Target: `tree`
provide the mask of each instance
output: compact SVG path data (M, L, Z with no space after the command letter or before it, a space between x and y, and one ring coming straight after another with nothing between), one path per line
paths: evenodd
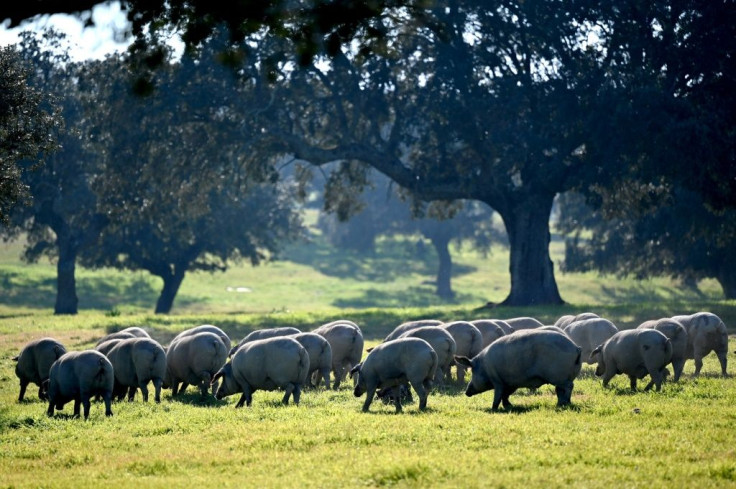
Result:
M42 164L34 170L23 173L22 182L28 190L30 198L26 206L17 206L11 214L8 226L4 231L6 238L25 234L27 241L24 258L32 263L45 254L57 261L57 290L54 314L76 314L78 309L75 273L77 257L81 250L93 243L106 222L105 216L96 213L96 198L89 187L90 176L94 170L94 158L84 147L84 135L81 130L85 125L81 98L75 81L80 75L80 65L70 63L66 53L59 48L62 38L58 33L48 32L41 36L26 31L18 48L23 60L34 68L31 82L36 89L52 95L60 115L67 127L57 135L59 149L45 157Z
M317 165L338 161L358 161L381 171L421 200L475 199L485 203L501 215L509 237L511 289L504 305L561 304L549 252L549 218L555 194L578 188L618 189L629 179L654 183L673 174L664 168L674 152L665 143L666 138L690 136L687 144L678 142L677 168L702 177L702 172L694 171L693 157L730 133L721 129L713 139L692 137L692 131L701 121L700 114L665 83L672 56L665 53L669 47L676 48L689 24L677 19L696 17L707 9L698 1L663 5L636 1L612 4L608 2L499 2L489 9L486 2L446 1L432 11L444 29L439 34L431 29L409 30L388 15L381 17L386 34L385 57L365 57L346 51L332 59L329 70L313 68L294 73L284 94L311 91L309 108L304 109L284 95L278 123L270 127L275 146L285 146L296 156ZM685 66L691 69L678 75L687 86L687 73L697 75L699 59L689 56ZM661 37L656 25L667 25L666 33L678 32L678 38ZM706 168L720 168L724 164L712 155ZM735 182L730 179L718 186L731 189ZM709 193L709 185L698 185L698 191ZM360 174L351 168L347 179ZM660 123L664 112L669 122Z
M625 163L625 171L612 176L610 185L582 185L577 187L595 213L588 223L579 220L584 211L567 200L567 231L573 233L565 260L569 269L594 268L609 272L641 276L668 275L683 278L687 283L705 277L714 277L720 282L727 297L733 297L736 278L731 262L734 239L733 215L736 204L736 10L726 3L692 0L684 2L626 3L624 17L631 20L621 24L621 36L630 46L631 58L617 60L616 67L624 83L620 89L627 97L617 97L619 104L600 122L599 137L587 149L606 169L612 156ZM593 239L587 243L576 236L582 225L594 230ZM648 32L637 27L647 23L653 27Z
M89 266L112 266L128 269L143 269L163 279L163 288L156 305L156 313L168 313L187 271L224 271L230 262L244 258L255 265L275 254L284 243L297 237L301 228L292 193L283 185L273 185L274 175L264 175L260 178L245 170L251 159L266 158L263 154L249 151L249 140L258 128L250 126L243 112L255 95L252 87L238 87L231 73L215 62L209 51L196 58L187 57L156 72L161 95L150 99L139 99L128 89L125 60L112 58L97 64L93 73L81 82L94 85L89 91L97 101L94 123L100 166L93 188L99 198L98 207L110 220L102 232L99 245L83 254L82 262Z
M719 282L727 299L736 299L736 268L734 252L736 248L736 217L734 209L715 212L705 204L701 195L691 191L680 189L664 196L659 204L638 215L607 215L584 204L584 198L578 194L563 195L561 202L559 230L567 235L564 266L565 271L580 271L597 270L602 273L620 276L635 276L638 280L655 276L667 276L680 279L687 284L692 284L703 278L714 278ZM589 240L582 237L584 232L591 233Z
M736 9L728 2L710 2L703 0L642 2L631 1L617 7L619 38L627 47L615 59L614 66L621 81L603 94L612 101L608 116L598 121L598 138L587 149L602 168L610 168L609 160L615 159L625 165L626 171L602 175L611 177L612 183L606 186L582 186L578 188L596 207L615 200L617 208L646 205L646 194L629 190L645 188L647 184L669 191L689 190L698 193L706 205L718 210L736 206L736 35ZM616 199L614 189L625 191Z
M322 213L318 222L324 234L335 246L351 248L363 253L375 251L375 239L383 235L408 234L420 234L431 242L438 259L438 268L435 281L437 296L447 299L454 297L451 284L453 264L449 246L454 241L458 246L467 241L483 253L488 253L493 242L505 243L505 237L494 228L492 221L493 211L481 203L466 201L446 202L440 201L412 209L410 203L402 199L386 177L371 171L370 178L370 189L362 193L360 207L347 221L341 222L334 214Z
M453 263L449 248L450 243L454 242L459 245L465 241L470 241L473 247L484 253L489 253L492 242L507 244L505 237L494 228L492 219L493 211L481 202L473 201L457 201L449 204L441 201L435 201L428 206L426 218L417 220L415 224L421 234L431 242L438 257L438 269L436 279L436 291L438 296L447 299L454 297L451 282Z
M157 65L165 61L158 55L164 47L165 41L173 32L179 32L188 50L195 50L210 39L218 37L222 25L227 26L232 43L241 45L237 50L243 53L250 51L242 42L247 38L267 34L293 41L293 50L288 54L302 64L309 64L317 54L335 54L341 46L350 45L357 33L361 32L361 49L365 52L373 51L383 40L383 31L374 24L374 19L387 10L401 9L407 19L428 22L426 6L430 3L425 0L374 0L370 2L337 1L289 2L281 0L239 1L226 3L176 0L123 0L122 5L127 10L132 32L135 37L134 49L151 54L150 59L157 59ZM90 25L93 21L88 12L96 5L104 3L100 0L67 0L65 1L17 2L3 6L2 20L9 19L11 28L36 15L60 13L80 15Z
M596 89L605 78L606 64L594 49L582 49L577 41L591 13L583 6L572 4L563 16L559 5L545 2L503 2L488 10L485 2L445 2L432 11L444 27L441 36L429 29L412 31L386 17L382 21L387 33L386 57L358 57L346 51L334 59L329 70L310 69L295 73L286 89L303 92L312 86L310 105L306 112L292 102L285 104L272 131L273 139L302 159L318 165L338 160L357 161L375 167L423 201L469 199L483 202L499 213L505 223L510 243L511 292L505 304L561 303L548 250L550 237L548 221L554 194L574 184L587 159L580 149L585 143ZM286 94L279 100L293 100Z
M42 156L51 153L57 149L56 134L64 122L51 96L32 84L33 73L31 68L24 60L15 46L0 47L0 223L7 226L10 210L20 201L26 204L29 197L29 188L23 181L23 177L39 167Z

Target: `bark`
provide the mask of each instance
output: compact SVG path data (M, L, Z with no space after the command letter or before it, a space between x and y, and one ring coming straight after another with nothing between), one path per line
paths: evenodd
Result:
M59 253L57 268L57 293L54 314L77 314L78 310L78 298L76 292L75 267L76 267L77 250L69 236L62 235L57 238Z
M158 314L168 314L172 309L174 300L184 279L186 271L183 267L175 267L168 273L159 274L163 280L164 284L156 304L155 313Z
M721 271L716 278L721 286L726 299L736 299L736 273L732 273L734 272L728 269L731 267L723 267Z
M510 266L511 288L509 295L501 304L512 306L549 305L558 305L564 303L559 293L554 274L554 267L549 255L550 234L549 220L554 196L542 196L536 195L518 199L506 208L498 210L505 223L510 245Z
M452 264L452 259L449 250L449 238L444 237L432 237L431 241L436 251L439 261L436 283L436 292L438 296L444 299L451 299L455 296L451 286Z
M76 281L75 276L76 260L80 252L92 245L98 237L101 231L107 224L108 220L105 216L95 215L91 217L86 228L74 231L59 214L51 214L46 224L53 229L57 237L55 245L58 249L59 256L57 266L57 290L54 314L78 314L78 298L76 292Z

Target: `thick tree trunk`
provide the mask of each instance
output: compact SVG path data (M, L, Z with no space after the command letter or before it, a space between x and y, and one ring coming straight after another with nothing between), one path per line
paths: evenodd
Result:
M438 296L444 299L452 299L455 295L451 287L452 263L452 259L449 250L449 238L444 237L433 237L431 241L436 251L439 261L436 283L436 292Z
M164 285L156 304L155 313L158 314L168 314L172 309L174 300L183 281L186 271L177 267L170 273L160 275L164 282Z
M502 212L499 210L505 224L510 244L510 267L511 291L502 304L514 306L545 305L556 305L564 303L559 293L554 274L553 264L549 255L550 234L549 220L554 196L545 197L533 196L516 202Z
M62 235L57 237L59 254L57 266L57 290L54 314L77 314L78 310L78 298L76 292L75 267L76 263L77 251L70 238Z
M732 267L727 266L722 269L716 278L722 288L724 295L726 299L736 299L736 273L733 273L733 271L729 270Z

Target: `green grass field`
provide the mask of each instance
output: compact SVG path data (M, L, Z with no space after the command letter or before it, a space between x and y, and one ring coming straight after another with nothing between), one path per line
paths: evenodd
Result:
M492 391L469 399L458 384L437 389L430 395L427 412L419 413L415 402L397 416L393 408L376 401L366 415L347 384L338 391L306 391L299 406L280 406L281 393L257 391L251 408L234 409L238 396L220 401L202 398L192 389L176 400L166 390L161 403L113 403L114 417L105 418L103 405L94 402L89 420L71 419L72 404L49 419L32 385L23 403L17 403L18 387L12 358L28 340L48 335L59 339L71 350L89 348L105 333L133 325L146 327L163 344L180 330L202 323L218 324L236 341L255 328L292 325L306 331L340 316L357 321L371 346L403 320L424 317L460 319L530 315L550 323L562 314L593 310L625 329L646 319L707 309L717 313L736 334L736 302L723 300L717 284L706 281L696 291L664 279L640 282L586 274L557 275L562 296L570 303L562 307L474 309L488 301L500 302L508 291L507 254L499 248L487 260L468 249L456 251L455 301L443 302L433 296L434 261L412 262L408 258L409 241L382 241L378 254L367 260L314 243L287 251L281 261L256 268L237 266L223 274L192 274L186 279L171 316L151 314L160 283L143 273L78 270L80 315L53 316L54 267L48 262L30 266L18 262L19 244L0 246L0 487L416 487L679 487L736 487L736 384L733 353L730 357L729 378L721 378L715 355L707 356L701 378L692 378L693 364L689 360L680 383L666 383L661 392L629 392L627 378L618 375L605 390L587 365L574 390L572 407L558 410L552 387L546 385L533 394L523 389L510 398L517 407L509 412L491 413ZM561 243L553 243L553 260L560 259Z

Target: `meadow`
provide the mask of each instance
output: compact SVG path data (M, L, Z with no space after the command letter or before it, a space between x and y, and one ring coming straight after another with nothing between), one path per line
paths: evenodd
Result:
M301 405L280 406L281 393L257 391L251 408L234 409L237 396L220 401L202 397L192 389L174 400L166 390L161 403L113 403L114 416L106 419L102 404L93 403L89 420L71 419L72 404L49 419L32 385L23 403L17 402L18 386L12 359L29 339L52 335L72 350L90 348L103 334L130 326L143 326L164 345L179 331L201 323L217 324L236 341L255 328L291 325L306 331L338 317L358 322L371 347L402 321L424 317L445 319L504 318L530 315L548 324L563 314L593 310L625 329L647 319L709 309L729 325L732 352L735 348L736 302L723 300L716 284L705 281L696 290L662 278L645 282L586 274L558 274L558 281L566 306L525 308L480 308L484 303L501 301L508 291L508 257L502 248L485 258L468 249L455 250L454 301L434 298L431 281L436 265L430 257L422 261L410 260L411 240L382 240L375 255L367 258L331 249L318 240L286 251L281 260L261 267L237 266L223 274L189 274L170 316L151 313L160 284L141 272L78 270L80 315L53 316L54 268L51 262L28 265L18 262L19 243L0 246L0 487L70 487L74 486L139 487L520 487L736 487L736 384L733 353L729 356L731 377L721 379L715 355L706 356L703 376L692 378L693 364L690 360L679 383L665 383L661 392L629 392L627 378L618 375L606 390L587 365L575 385L571 408L556 408L554 390L548 385L531 394L524 388L511 397L514 410L491 413L492 391L469 399L456 383L434 389L424 413L411 403L398 416L392 407L374 401L369 414L360 412L363 400L355 398L348 384L337 391L313 390L303 393ZM554 242L553 260L561 256L561 243Z

